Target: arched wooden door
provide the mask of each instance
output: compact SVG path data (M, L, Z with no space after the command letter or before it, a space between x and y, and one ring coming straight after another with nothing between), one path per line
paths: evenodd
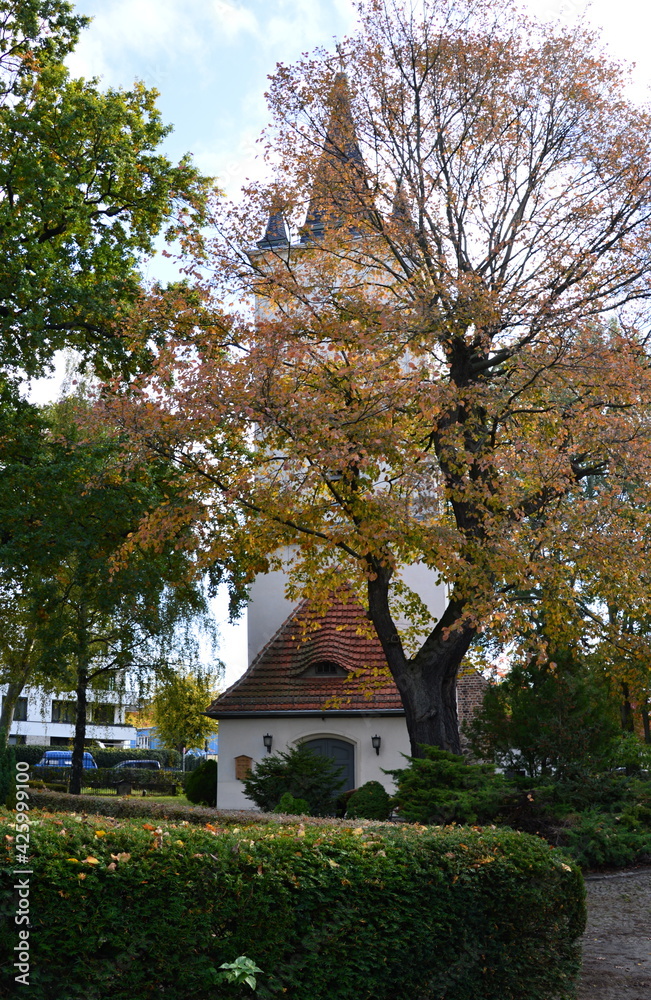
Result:
M354 748L353 744L332 737L322 737L306 741L301 744L315 753L332 758L335 764L342 769L341 775L345 783L340 787L339 792L355 788L355 771Z

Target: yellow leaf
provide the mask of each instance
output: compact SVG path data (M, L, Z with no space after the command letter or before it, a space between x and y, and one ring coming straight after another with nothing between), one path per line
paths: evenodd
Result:
M100 863L98 859L93 856L88 855L84 860L84 864L85 863L92 865L95 865Z

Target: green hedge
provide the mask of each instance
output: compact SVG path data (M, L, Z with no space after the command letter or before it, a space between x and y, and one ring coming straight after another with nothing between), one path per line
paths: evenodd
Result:
M31 1000L49 1000L65 987L65 1000L126 1000L155 995L170 1000L212 1000L243 995L236 987L214 983L219 966L245 954L261 968L256 996L264 1000L286 997L296 1000L549 1000L570 998L579 963L578 939L586 921L581 873L541 840L509 831L388 826L269 825L241 827L114 821L100 816L35 814L31 832ZM0 938L5 970L0 989L13 990L13 859L9 856L3 873L2 910L6 923Z
M134 789L145 790L149 788L161 789L161 794L177 794L182 786L181 773L161 770L156 771L138 768L122 768L118 770L111 768L84 769L82 784L84 788L104 789L113 788L120 782L129 782ZM39 767L31 767L30 775L33 779L43 781L47 784L57 783L65 785L69 783L71 768Z
M93 788L104 788L116 786L118 782L129 782L136 789L146 789L151 787L169 789L168 794L178 794L182 784L179 776L168 771L160 770L150 770L142 768L117 768L97 768L84 771L83 786ZM46 769L34 769L43 772Z
M177 750L159 749L155 750L130 748L126 749L114 748L101 749L87 744L86 749L91 753L98 767L110 767L124 760L149 759L159 760L162 768L181 768L181 755ZM16 756L16 761L23 761L35 766L40 761L46 751L57 750L63 750L67 748L59 746L18 744L12 747Z

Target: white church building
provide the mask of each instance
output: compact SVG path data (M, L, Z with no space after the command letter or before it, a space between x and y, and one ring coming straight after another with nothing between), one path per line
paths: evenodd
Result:
M285 598L286 575L280 570L257 578L251 589L248 611L248 671L207 709L207 714L219 721L218 809L251 809L254 804L244 795L243 780L249 770L269 752L282 751L300 743L334 759L341 767L346 790L376 779L389 789L392 780L383 771L403 767L410 748L405 715L397 687L388 673L385 656L360 604L345 594L335 597L326 615L309 626L310 608L306 602L295 604ZM401 577L408 587L417 593L434 619L439 620L446 605L446 592L436 573L419 564L403 568ZM333 155L341 162L362 163L352 124L342 131L333 116L323 149L322 162ZM473 670L458 680L458 714L461 723L480 705L487 682ZM270 216L265 234L250 257L286 253L291 245L281 212ZM313 195L299 244L313 246L322 236L326 220ZM346 80L339 73L334 85L339 88L339 114L349 114Z

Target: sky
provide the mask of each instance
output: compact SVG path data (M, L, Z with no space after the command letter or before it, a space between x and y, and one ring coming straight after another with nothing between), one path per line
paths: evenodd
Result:
M158 105L164 121L174 127L163 148L173 161L190 152L201 171L215 178L225 194L234 198L245 179L259 177L264 170L257 140L268 119L264 96L268 77L278 62L289 63L319 46L332 50L336 40L354 29L356 17L353 0L78 0L76 11L93 18L68 62L73 76L98 77L103 86L128 88L136 78L159 91ZM602 30L602 40L613 57L636 63L631 96L640 101L651 97L651 60L648 55L651 8L641 0L530 0L525 5L536 16L569 24L584 16L589 24ZM221 625L221 655L227 666L226 683L232 683L247 665L244 621L238 626ZM167 277L161 257L154 258L145 272L150 277ZM47 398L53 383L35 387L35 398ZM217 613L223 619L225 602L219 603Z

